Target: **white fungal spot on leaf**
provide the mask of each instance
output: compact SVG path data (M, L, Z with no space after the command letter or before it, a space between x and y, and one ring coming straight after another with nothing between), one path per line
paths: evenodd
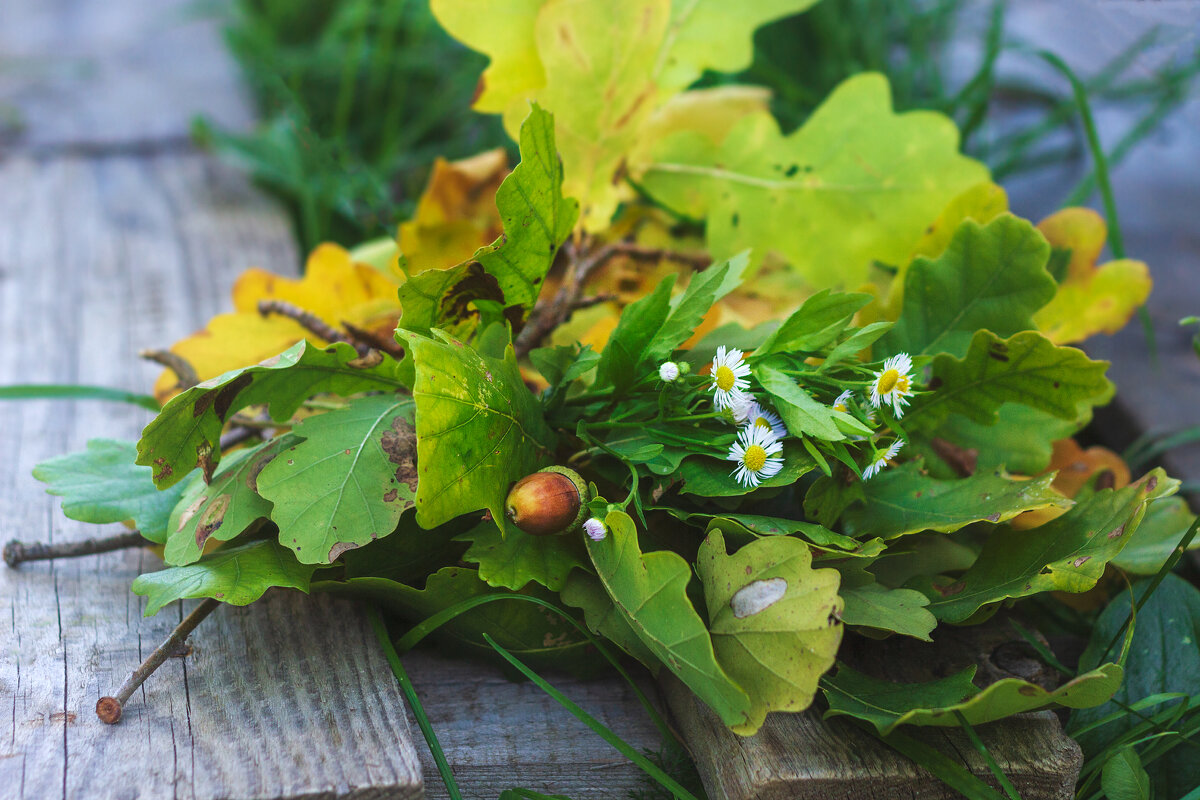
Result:
M735 617L740 619L760 613L774 604L784 596L787 590L787 580L778 577L769 579L755 581L739 589L733 596L729 604Z

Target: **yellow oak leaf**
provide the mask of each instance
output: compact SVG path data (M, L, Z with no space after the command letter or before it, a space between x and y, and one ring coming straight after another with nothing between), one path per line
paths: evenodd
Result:
M1138 307L1145 302L1153 286L1146 263L1129 259L1116 260L1096 266L1107 237L1107 226L1102 217L1094 211L1084 208L1066 208L1043 220L1037 227L1054 248L1071 250L1067 272L1054 298L1034 315L1035 324L1055 345L1079 342L1096 333L1112 334L1123 328Z
M412 218L399 226L399 248L407 262L406 267L409 274L416 274L429 269L442 269L465 261L480 247L493 241L504 231L495 200L496 191L509 172L506 152L502 147L461 160L451 161L438 157L435 161L431 175Z
M400 313L396 281L373 267L354 262L347 251L337 245L323 244L313 251L308 260L303 279L291 279L257 268L248 269L236 281L232 291L234 312L213 316L204 329L174 344L170 349L192 365L201 381L231 370L251 365L278 354L305 337L319 346L327 343L313 335L292 319L278 315L263 317L258 310L259 300L277 300L289 303L311 313L336 328L343 322L390 337ZM163 403L177 392L174 372L166 371L156 381L154 394Z

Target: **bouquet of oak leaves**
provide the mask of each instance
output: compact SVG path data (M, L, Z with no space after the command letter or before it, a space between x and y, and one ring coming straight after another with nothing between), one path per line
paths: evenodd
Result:
M1105 366L1067 344L1123 325L1150 289L1140 262L1095 263L1105 238L1104 221L1086 209L1066 209L1036 225L1014 215L982 166L960 155L944 117L891 112L884 79L871 74L848 80L796 135L772 134L755 107L718 131L676 131L623 161L629 182L571 180L579 174L578 142L556 130L555 114L529 103L519 129L521 161L510 174L497 154L438 165L415 219L401 227L400 239L351 251L322 245L299 282L249 271L234 289L236 310L174 348L157 392L164 405L136 444L101 439L36 471L79 519L130 520L168 565L133 581L149 615L184 597L243 606L273 587L367 598L408 624L434 627L443 646L470 654L501 650L531 668L595 669L595 640L654 671L671 671L738 734L754 734L769 711L804 711L822 691L830 713L858 716L885 732L898 724L978 723L1042 707L1101 705L1119 688L1123 670L1104 657L1055 690L1013 678L980 689L969 672L903 688L837 662L844 636L931 638L940 624L973 624L1024 598L1090 591L1107 570L1155 573L1182 531L1177 483L1158 470L1135 479L1111 453L1081 450L1071 438L1114 393ZM104 474L104 500L69 502L96 473ZM129 693L106 699L102 714L114 720ZM470 249L448 261L448 240Z

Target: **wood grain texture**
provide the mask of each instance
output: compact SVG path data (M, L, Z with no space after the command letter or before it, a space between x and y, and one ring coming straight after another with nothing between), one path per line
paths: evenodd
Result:
M185 145L193 116L201 112L222 126L243 130L254 123L235 66L223 50L218 21L212 15L222 4L208 4L205 11L189 0L55 0L5 0L0 8L0 147L24 149L129 150Z
M133 576L162 564L146 551L125 551L91 558L24 565L20 570L0 570L0 797L370 798L420 796L420 772L400 693L361 613L343 602L283 593L244 609L223 607L192 635L193 654L169 662L133 697L119 726L102 725L92 712L98 696L111 692L182 617L177 606L144 620L144 601L128 591ZM10 158L0 169L0 337L0 382L88 382L144 391L158 368L136 359L137 349L163 345L202 325L205 318L227 307L227 291L236 272L252 264L280 267L297 263L289 232L279 210L235 175L196 155L146 158ZM23 402L0 406L0 538L63 539L95 535L97 528L68 521L29 473L36 462L81 447L92 436L136 438L149 414L133 407L92 402Z
M960 795L919 766L843 718L824 720L816 706L803 714L771 713L757 735L743 738L729 731L715 714L668 673L660 681L712 800L849 800L866 797L878 800L950 800ZM931 644L900 637L880 641L851 637L844 642L838 657L875 677L904 682L933 680L959 671L970 664L977 665L976 685L983 686L1005 677L1020 677L1050 689L1059 680L1009 627L1001 614L981 626L940 630ZM1083 758L1077 743L1062 733L1057 716L1048 711L1024 714L975 729L1024 800L1071 800ZM998 789L984 761L960 729L903 727L903 733L937 749Z
M444 656L424 646L402 658L467 800L494 800L502 790L517 786L548 794L562 794L577 800L626 797L630 790L646 790L651 786L640 770L533 684L508 681L498 667ZM584 681L548 671L543 677L639 751L661 747L657 731L627 685L615 677ZM426 797L437 799L447 796L431 758L423 744L418 748L426 780ZM642 689L655 698L655 686L647 681Z

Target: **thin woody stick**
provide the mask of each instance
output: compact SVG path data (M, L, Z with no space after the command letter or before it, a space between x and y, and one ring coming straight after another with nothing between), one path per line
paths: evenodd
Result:
M170 657L177 652L191 633L219 604L216 600L209 598L196 607L174 630L171 634L130 676L122 685L115 696L100 697L96 705L96 713L100 720L108 724L114 724L120 721L125 703L150 675Z
M259 301L257 307L260 314L265 317L275 314L292 319L313 335L328 342L338 342L350 344L358 351L360 356L364 355L370 347L355 341L314 314L285 301L279 300L264 299Z
M198 375L191 363L181 356L168 350L143 350L139 352L140 357L160 364L174 372L177 378L177 385L182 391L195 386L200 382Z
M38 542L23 542L14 539L3 547L3 558L8 567L13 568L26 561L46 560L75 557L97 554L151 544L137 530L102 538L91 538L79 541L50 544Z

